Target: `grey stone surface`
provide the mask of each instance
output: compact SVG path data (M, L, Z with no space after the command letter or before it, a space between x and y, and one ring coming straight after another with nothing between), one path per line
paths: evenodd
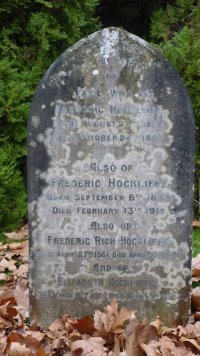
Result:
M50 68L42 80L35 94L29 120L28 161L29 215L31 245L30 250L30 288L31 320L45 326L63 313L78 317L92 314L95 309L103 307L116 298L120 304L138 311L138 316L152 319L158 315L169 325L184 321L188 316L190 309L191 239L193 166L194 146L194 123L191 105L182 81L167 61L143 40L120 29L108 28L93 34L77 43L61 55Z

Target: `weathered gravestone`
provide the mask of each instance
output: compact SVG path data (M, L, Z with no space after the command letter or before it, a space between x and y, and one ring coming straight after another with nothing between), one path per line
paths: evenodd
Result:
M194 126L192 110L186 91L179 77L168 62L143 40L120 29L108 28L91 35L67 50L49 69L38 88L33 101L29 122L28 161L29 211L31 245L30 250L30 297L32 321L47 326L52 320L65 313L78 317L94 313L95 308L102 308L115 298L123 305L138 310L138 316L152 318L158 315L169 325L185 320L188 316L190 308L191 238L193 164L194 144Z

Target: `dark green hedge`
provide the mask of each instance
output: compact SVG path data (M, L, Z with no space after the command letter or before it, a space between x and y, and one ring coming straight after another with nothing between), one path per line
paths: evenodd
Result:
M0 50L1 54L0 67L0 231L7 231L19 227L26 218L27 214L26 187L26 129L29 107L36 87L49 66L66 48L85 36L93 32L99 28L99 22L93 14L99 0L11 0L2 0L0 7Z
M161 9L153 14L151 26L151 37L154 45L160 49L180 74L188 90L192 102L196 123L196 158L195 181L195 197L197 201L200 200L200 1L190 0L177 0L174 6L167 6L166 10ZM199 218L199 206L195 204L195 217Z

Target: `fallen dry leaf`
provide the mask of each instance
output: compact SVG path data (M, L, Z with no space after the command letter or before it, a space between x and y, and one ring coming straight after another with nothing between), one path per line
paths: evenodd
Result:
M9 300L8 302L0 306L0 315L4 317L6 317L8 313L7 314L8 305L10 304Z
M32 352L29 348L24 345L22 345L17 342L13 342L10 346L10 347L7 352L7 355L10 356L32 356Z
M69 333L69 338L71 344L73 342L80 339L81 338L81 334L76 330L73 330L73 331Z
M7 327L11 328L13 326L12 322L0 316L0 330L3 330L5 328L9 328Z
M20 239L20 240L27 237L28 235L28 224L24 225L20 230L18 230L8 233L4 233L4 235L10 239L16 239L14 240Z
M200 228L200 221L198 220L193 220L192 225L194 226L192 227L196 227Z
M21 247L20 255L22 256L23 262L28 262L29 250L29 243L28 241L24 241L22 244L22 249Z
M14 344L17 351L17 346L20 350L20 346L18 345L24 346L28 349L26 351L25 347L23 352L28 351L32 352L30 354L31 356L37 354L36 352L40 349L40 353L47 356L47 355L42 348L40 342L34 338L30 335L22 335L16 332L12 332L7 338L8 342L7 346L6 351L8 350L8 355L10 355L10 350L16 350L13 348L13 344ZM11 355L15 355L14 353ZM20 354L23 355L23 354L24 353ZM27 355L29 355L28 352Z
M45 336L45 333L40 331L28 330L26 331L26 335L30 336L40 342L42 341Z
M6 269L13 272L16 271L17 268L15 264L17 262L13 260L8 260L5 258L3 258L0 262L0 271L2 272L6 270Z
M79 333L85 334L84 333L91 335L93 334L95 329L94 325L94 321L89 317L87 316L83 318L78 320L77 321L76 323L72 323L73 327L79 331Z
M122 333L124 329L123 326L124 322L131 318L131 317L135 317L135 316L134 312L127 309L128 308L122 308L119 312L118 309L118 304L116 300L114 300L111 304L104 308L104 312L103 313L99 311L95 311L94 318L94 327L99 330L104 328L106 332L118 333Z
M118 337L116 336L115 335L114 341L113 356L119 356L120 354L120 341Z
M194 350L196 352L200 353L199 350L200 352L200 345L198 345L197 341L193 339L189 339L185 337L184 337L182 338L181 339L182 343L187 347Z
M1 301L2 299L15 298L15 290L10 288L7 288L7 286L5 286L1 288L0 293L0 297Z
M196 312L194 315L194 319L198 321L200 321L200 312Z
M54 339L52 342L51 348L53 352L54 351L61 350L62 348L66 346L65 343L64 339Z
M2 243L0 245L0 251L4 251L4 253L7 249L7 245Z
M3 356L3 354L6 348L7 344L7 338L4 336L1 337L0 335L0 352Z
M25 241L21 243L17 242L18 243L11 243L3 246L6 246L6 248L4 252L1 252L1 254L4 253L4 257L8 259L14 258L15 255L21 258L24 262L28 262L28 245L29 247L28 241Z
M48 330L52 333L47 335L52 335L52 339L53 339L60 335L60 331L64 331L65 330L64 327L64 322L63 322L59 319L57 319L51 323L48 329Z
M146 355L149 356L158 356L162 355L160 351L160 343L156 341L152 341L148 344L146 344L140 343L140 346L143 351L145 351Z
M1 299L0 302L0 315L3 317L7 318L9 320L13 320L13 316L14 318L17 314L16 305L17 304L15 298L10 298L6 299Z
M139 347L140 343L144 343L147 344L152 340L158 340L159 336L159 333L157 327L157 323L156 321L156 326L152 324L153 325L149 325L139 321L136 319L132 320L131 320L126 329L126 334L127 348L135 347Z
M193 289L192 292L191 298L192 308L197 311L200 311L200 287L197 287Z
M156 320L152 321L150 324L150 326L152 326L156 328L158 332L160 330L162 323L159 316L157 316Z
M29 295L28 280L25 278L18 278L16 287L15 292L15 296L18 306L17 305L17 310L20 312L24 319L26 319L29 315Z
M7 244L7 249L12 251L13 250L21 250L23 247L23 243L17 242L15 243L13 243Z
M196 322L193 326L193 324L187 324L184 328L185 332L184 336L187 336L189 338L199 338L200 336L200 322Z
M85 356L89 355L94 356L102 356L107 355L106 350L107 350L106 347L102 346L105 344L105 340L104 340L100 337L91 337L86 340L80 340L73 342L71 348L72 352L72 356ZM82 350L81 352L79 351Z
M160 350L162 355L169 356L190 356L194 355L191 350L187 348L183 345L178 344L176 345L172 340L165 336L164 336L159 340L160 342Z
M27 264L24 264L20 265L18 269L17 269L15 273L15 277L23 277L21 276L27 277L28 271L28 266Z
M188 335L188 332L192 331L188 329L188 330L184 327L180 325L177 327L177 329L179 337L185 336Z
M4 273L0 273L0 280L3 281L7 281L11 278L10 277L8 274Z
M200 254L199 254L194 258L192 260L192 278L193 276L192 280L196 282L198 282L200 279Z

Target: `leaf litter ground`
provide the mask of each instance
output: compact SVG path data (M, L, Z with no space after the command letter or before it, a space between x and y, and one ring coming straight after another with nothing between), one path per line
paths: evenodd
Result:
M52 355L57 356L61 355L84 356L102 356L106 355L115 356L157 356L161 355L170 356L181 356L200 355L200 286L192 290L192 307L193 313L188 323L184 326L169 328L157 317L153 322L139 321L135 312L124 307L120 311L116 299L102 311L95 310L93 318L86 316L78 321L73 316L65 315L51 323L48 329L42 329L36 325L28 326L28 300L29 296L28 281L28 233L26 227L16 233L7 234L8 242L0 244L0 280L1 284L0 293L0 355L17 356L46 356ZM200 254L193 259L193 282L200 283Z

